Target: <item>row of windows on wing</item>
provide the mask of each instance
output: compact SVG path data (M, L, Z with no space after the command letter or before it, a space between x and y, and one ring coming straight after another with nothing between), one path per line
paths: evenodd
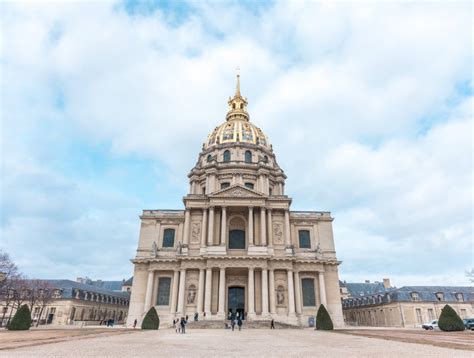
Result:
M315 282L314 278L302 278L301 281L303 304L304 307L316 307ZM171 282L171 277L160 277L158 283L156 305L161 306L167 306L170 304ZM287 296L285 286L280 285L276 288L276 292L270 294L276 294L276 302L280 305L284 305L286 301L285 296ZM197 288L194 284L190 284L187 288L187 304L193 304L196 302L197 292Z
M370 296L359 298L346 300L344 306L346 307L363 305L367 305L381 303L383 302L383 298L382 294L377 296ZM410 295L412 301L421 301L420 293L416 292L411 292ZM464 301L463 293L458 292L454 294L456 301L460 302ZM444 301L444 292L437 292L435 294L437 301ZM388 301L391 301L390 295L386 295Z
M252 157L252 152L248 150L244 152L244 159L245 163L251 163L253 162ZM229 150L225 150L223 154L223 162L230 162L232 158L231 157L231 153ZM207 157L207 162L211 162L214 158L210 153ZM266 163L268 162L268 158L266 155L263 157L263 161Z
M229 230L229 249L245 249L245 230ZM299 248L307 249L311 249L311 245L310 230L298 230L298 238ZM175 229L168 228L164 230L162 245L163 248L173 248L175 239Z

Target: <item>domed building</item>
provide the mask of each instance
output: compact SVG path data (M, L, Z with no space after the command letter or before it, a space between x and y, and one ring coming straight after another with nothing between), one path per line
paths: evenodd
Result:
M285 174L278 164L272 146L263 131L251 122L247 109L248 100L240 95L240 77L238 75L236 93L228 102L229 106L225 121L211 132L204 143L196 164L189 174L189 193L183 198L185 210L144 210L141 216L141 229L136 257L132 261L135 267L128 321L130 326L136 318L140 323L149 308L154 306L163 322L171 322L174 318L188 315L192 321L196 314L199 320L223 322L235 316L248 321L269 321L273 318L276 323L307 326L321 303L327 308L336 326L343 325L338 275L338 267L332 229L332 218L329 212L309 211L289 211L292 199L285 194Z

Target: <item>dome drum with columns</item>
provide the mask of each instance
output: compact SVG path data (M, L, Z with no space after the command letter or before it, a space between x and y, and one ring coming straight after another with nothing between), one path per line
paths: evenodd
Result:
M332 218L329 212L307 211L290 211L292 199L285 194L286 175L279 166L267 136L251 122L247 109L248 101L240 95L240 79L237 75L236 95L228 100L229 108L225 122L213 130L204 143L196 164L189 174L189 192L183 199L185 210L144 210L141 216L141 229L136 257L132 261L135 266L131 301L128 319L130 325L136 318L140 321L151 306L155 307L164 322L186 315L193 317L197 312L199 320L221 322L233 317L264 323L271 319L282 324L307 326L309 317L314 316L321 303L327 307L336 325L343 325L339 288L338 269L339 262L336 257L332 228Z

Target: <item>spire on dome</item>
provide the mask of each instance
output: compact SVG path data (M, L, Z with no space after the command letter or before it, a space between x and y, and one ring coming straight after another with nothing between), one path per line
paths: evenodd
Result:
M246 109L248 103L246 99L241 96L240 89L240 70L237 66L236 85L236 90L235 94L233 98L229 98L228 105L229 103L229 110L226 117L226 120L241 118L247 121L249 120L249 116Z

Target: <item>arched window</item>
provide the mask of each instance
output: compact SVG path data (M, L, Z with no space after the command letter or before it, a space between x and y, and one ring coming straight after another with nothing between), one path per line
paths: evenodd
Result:
M231 155L229 150L226 150L223 154L223 158L224 162L230 162L231 158Z
M252 155L251 151L247 150L245 153L245 162L247 163L251 163L252 161Z
M211 162L212 158L212 156L210 153L207 157L207 162Z
M163 239L163 243L162 247L174 247L174 243L175 231L174 229L165 229L164 232Z
M224 182L222 183L221 184L221 189L224 189L230 187L230 183L228 182Z
M266 164L268 161L268 157L265 155L263 159L263 160Z
M299 230L299 247L302 248L311 248L310 236L310 232L307 230Z

